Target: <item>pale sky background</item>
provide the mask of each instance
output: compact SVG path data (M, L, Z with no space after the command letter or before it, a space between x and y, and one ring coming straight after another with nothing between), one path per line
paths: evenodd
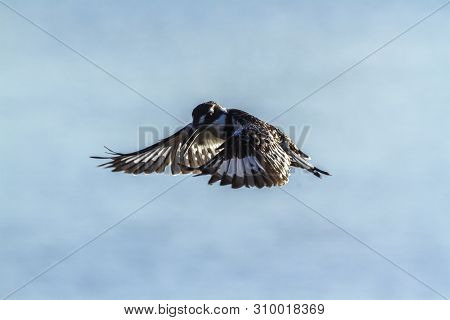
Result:
M181 119L190 120L191 109L200 102L213 99L228 107L239 107L267 121L442 4L443 1L203 1L11 1L7 3ZM207 186L206 176L185 181L10 298L15 299L440 299L439 295L425 287L278 189L250 190ZM450 141L450 5L273 123L282 127L311 125L311 131L304 148L318 166L334 174L323 180L296 171L285 189L446 296L450 296ZM177 128L177 122L0 4L0 149L0 293L2 297L182 178L163 175L133 176L101 170L89 156L103 154L103 144L126 153L137 147L137 130L140 125Z

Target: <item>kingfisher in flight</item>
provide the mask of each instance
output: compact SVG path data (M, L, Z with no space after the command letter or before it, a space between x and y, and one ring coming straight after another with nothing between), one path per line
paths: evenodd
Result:
M136 152L128 153L119 153L108 149L108 156L91 158L109 160L98 166L112 169L113 172L123 172L131 174L139 174L162 173L170 166L171 175L195 173L197 176L210 175L209 185L220 181L220 185L231 185L232 188L251 187L264 188L262 187L282 186L288 182L291 167L301 168L318 177L331 174L316 167L309 162L311 158L297 147L289 137L279 129L243 111L236 109L227 109L212 100L196 106L192 113L192 122L174 134L150 146Z

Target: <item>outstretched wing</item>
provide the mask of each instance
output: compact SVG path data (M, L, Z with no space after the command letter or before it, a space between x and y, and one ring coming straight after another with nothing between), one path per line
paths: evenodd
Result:
M199 168L201 175L212 175L208 183L211 184L220 181L220 185L227 185L231 184L233 188L239 188L243 186L260 188L264 187L281 186L288 182L290 163L290 158L271 134L268 130L257 126L248 126L235 132L233 136L229 139L220 147L221 151L207 163Z
M135 174L145 173L147 174L155 172L159 173L164 172L165 168L170 165L172 174L183 174L192 172L185 169L183 166L190 167L198 167L208 162L217 152L216 150L224 141L209 134L201 134L195 139L195 143L190 144L189 149L184 149L187 141L198 133L194 129L190 123L185 127L174 134L149 147L136 152L124 154L123 153L111 152L111 156L103 157L91 157L97 159L108 159L110 161L100 165L100 167L113 168L112 172L118 172L122 171L126 173ZM201 171L194 171L195 174Z

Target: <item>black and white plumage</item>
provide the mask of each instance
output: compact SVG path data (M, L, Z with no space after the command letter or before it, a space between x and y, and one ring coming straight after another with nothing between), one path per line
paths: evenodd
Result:
M110 156L104 157L91 157L98 159L106 159L110 161L100 165L117 172L121 171L132 174L163 172L169 165L172 175L194 173L198 175L210 175L209 185L220 181L220 185L230 185L234 188L239 188L244 186L260 188L285 185L288 181L291 167L298 167L306 170L318 177L330 174L309 164L310 157L301 151L282 131L243 111L235 109L227 109L212 101L198 105L192 112L193 121L181 130L153 145L136 152L126 154L114 152L110 152Z

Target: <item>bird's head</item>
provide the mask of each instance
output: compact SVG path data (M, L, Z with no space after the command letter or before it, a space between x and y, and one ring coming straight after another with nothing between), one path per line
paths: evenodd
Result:
M196 107L192 112L193 122L193 126L196 128L200 126L208 125L217 123L218 124L225 124L225 119L227 114L227 110L214 101L210 101L201 104Z

